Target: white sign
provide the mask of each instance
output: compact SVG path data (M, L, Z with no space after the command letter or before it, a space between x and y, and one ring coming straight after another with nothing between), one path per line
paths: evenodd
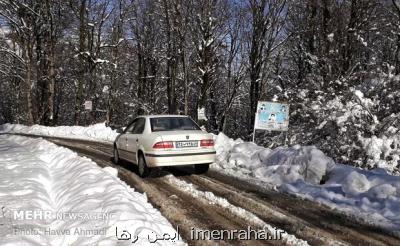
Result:
M84 105L85 109L86 110L87 110L91 111L93 106L92 105L92 101L85 101Z
M273 131L287 131L289 124L289 105L283 103L271 102L259 101L258 103L255 121L254 129L268 130Z
M204 107L202 108L198 108L198 120L207 120L207 118L205 114L205 109Z

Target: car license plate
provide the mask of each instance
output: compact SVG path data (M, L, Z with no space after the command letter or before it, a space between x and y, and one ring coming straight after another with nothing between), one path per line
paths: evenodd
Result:
M194 147L198 147L198 141L178 141L180 142L176 142L176 148L183 148Z

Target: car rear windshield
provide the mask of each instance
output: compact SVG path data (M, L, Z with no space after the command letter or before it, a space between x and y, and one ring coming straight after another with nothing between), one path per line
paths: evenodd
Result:
M191 119L187 117L161 117L159 118L150 118L151 128L153 132L164 131L170 131L189 130L200 130L199 126Z

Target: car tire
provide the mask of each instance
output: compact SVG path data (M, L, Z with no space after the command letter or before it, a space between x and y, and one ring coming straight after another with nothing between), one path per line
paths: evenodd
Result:
M119 154L118 150L116 145L114 145L113 154L113 161L115 164L119 164L120 161Z
M194 170L196 174L201 174L206 173L209 169L209 165L211 164L195 164L194 166Z
M139 154L138 159L138 172L140 177L144 178L149 176L150 172L150 170L146 163L145 159L143 154Z

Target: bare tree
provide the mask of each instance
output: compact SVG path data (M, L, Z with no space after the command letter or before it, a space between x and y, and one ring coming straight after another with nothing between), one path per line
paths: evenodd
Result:
M396 74L399 74L400 72L400 31L397 31L396 38L396 44L395 59L394 63L395 63L396 70ZM396 15L397 15L399 21L400 19L400 2L396 0L392 0L392 3L394 7Z
M79 125L82 108L84 94L85 78L85 70L86 66L84 57L83 55L86 49L87 25L88 19L86 10L87 8L87 0L80 0L77 8L74 2L70 1L70 5L78 17L79 23L79 43L78 50L79 64L80 64L79 68L79 72L76 95L75 102L75 112L74 119L76 125Z
M199 14L194 14L192 37L196 52L196 61L195 65L198 73L196 79L198 90L196 101L196 105L194 108L193 116L197 119L197 109L205 108L208 116L208 123L210 130L217 130L217 125L215 101L215 93L212 89L217 79L216 75L220 60L218 56L218 51L221 47L222 41L227 32L224 26L226 19L226 15L223 10L224 1L210 0L205 1L201 1L194 6L194 10Z
M257 103L260 97L261 77L263 67L265 63L269 58L272 52L280 43L278 42L280 37L282 29L284 27L286 0L250 0L249 5L251 13L251 24L252 28L250 42L249 60L250 94L250 105L249 126L253 126Z
M231 20L227 26L228 28L228 32L226 38L226 62L226 70L225 87L219 89L225 92L225 96L220 104L222 104L217 115L218 121L218 131L226 131L226 121L230 110L238 94L240 88L245 81L245 77L247 76L246 65L247 58L246 53L246 48L243 41L244 33L244 15L241 8L235 10L235 7L231 7L232 13L230 17Z
M27 120L28 124L35 124L37 119L33 91L35 88L33 80L34 64L34 50L35 44L34 40L35 32L35 28L41 17L32 7L20 2L2 0L0 3L0 15L6 19L15 36L16 43L21 47L21 52L15 52L9 49L2 49L1 51L10 55L18 61L22 63L24 67L23 74L20 78L23 82L27 113Z

